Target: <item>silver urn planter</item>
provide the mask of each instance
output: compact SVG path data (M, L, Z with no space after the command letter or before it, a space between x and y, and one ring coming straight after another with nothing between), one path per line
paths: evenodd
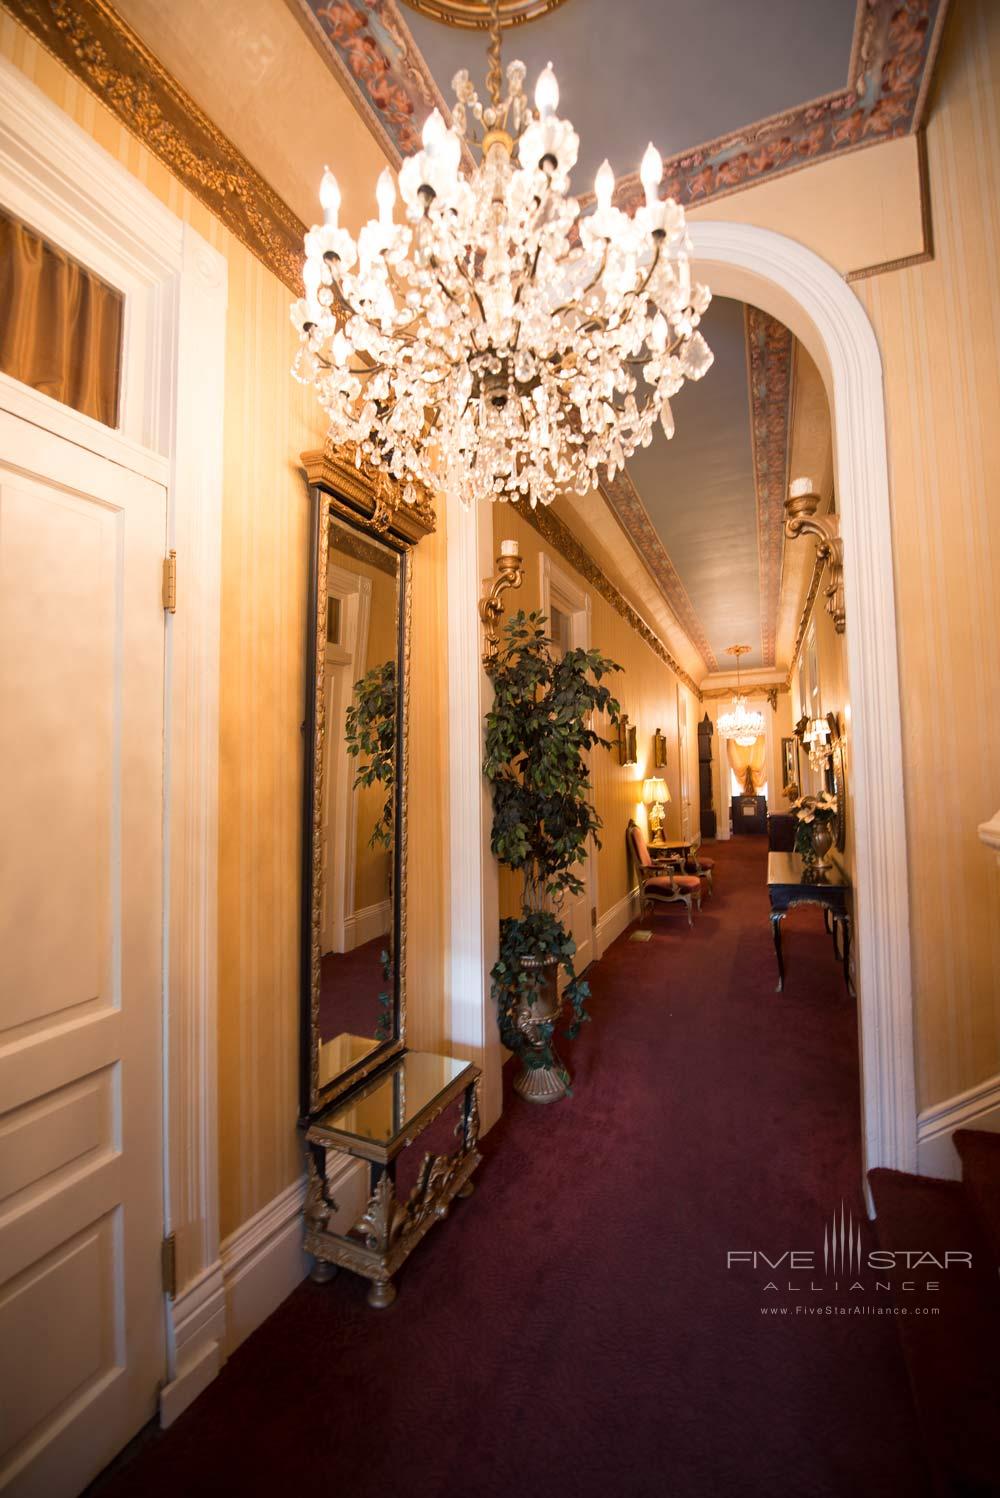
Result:
M833 866L828 856L836 838L832 822L814 820L810 829L811 842L814 856L811 862L812 868L819 874L829 873Z

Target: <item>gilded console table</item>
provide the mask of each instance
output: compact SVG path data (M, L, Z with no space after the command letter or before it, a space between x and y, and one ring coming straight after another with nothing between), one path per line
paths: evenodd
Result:
M811 904L822 907L833 936L835 953L842 964L847 990L851 992L849 967L851 920L850 904L851 886L846 874L835 864L826 874L818 874L807 867L800 855L793 852L771 851L768 856L768 892L770 904L770 918L778 969L777 992L783 991L785 975L780 924L788 910L798 905Z
M471 1176L480 1162L478 1089L479 1069L471 1063L433 1054L407 1051L368 1081L341 1098L310 1125L305 1136L309 1146L305 1249L317 1259L316 1280L329 1279L339 1265L371 1280L367 1303L377 1308L388 1307L397 1296L392 1277L433 1224L446 1216L453 1197L472 1194ZM398 1158L451 1104L458 1104L457 1147L450 1153L425 1153L405 1201L396 1195L396 1165ZM335 1231L330 1219L341 1216L340 1205L328 1192L327 1152L356 1158L368 1171L368 1199L358 1219Z

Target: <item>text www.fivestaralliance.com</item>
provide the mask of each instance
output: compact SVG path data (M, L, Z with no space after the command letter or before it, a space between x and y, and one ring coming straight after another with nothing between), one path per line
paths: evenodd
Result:
M816 1306L797 1305L793 1307L781 1306L762 1306L760 1309L763 1316L785 1317L789 1315L806 1316L935 1316L940 1314L940 1307L902 1307L871 1305L832 1306L834 1305Z

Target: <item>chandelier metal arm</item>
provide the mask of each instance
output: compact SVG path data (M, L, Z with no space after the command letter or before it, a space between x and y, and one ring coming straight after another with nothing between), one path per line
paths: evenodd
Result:
M499 109L501 101L502 79L501 50L501 30L498 0L488 0L490 15L489 29L490 37L488 52L489 65L487 79L487 85L495 109Z

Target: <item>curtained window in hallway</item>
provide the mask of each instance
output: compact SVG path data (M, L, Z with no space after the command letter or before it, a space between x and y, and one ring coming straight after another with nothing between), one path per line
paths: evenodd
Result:
M109 427L117 426L123 325L124 296L58 248L0 209L0 371Z

